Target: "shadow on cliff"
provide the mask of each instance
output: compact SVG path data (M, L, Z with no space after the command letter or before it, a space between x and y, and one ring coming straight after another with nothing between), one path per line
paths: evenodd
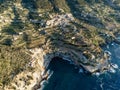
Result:
M56 5L54 1L56 0L48 0L51 4L53 7L53 11L57 13L59 13L59 9Z
M116 1L110 0L103 0L104 4L107 5L111 8L115 10L120 10L120 6L118 5L120 2L118 1L117 3L117 0Z
M86 15L83 13L84 9L86 6L84 6L88 4L88 3L91 5L93 4L91 3L90 3L87 1L88 0L84 1L86 0L80 2L82 3L79 3L78 0L66 0L66 2L68 5L70 9L72 14L73 14L73 16L81 21L89 24L98 28L104 28L105 27L100 19L94 16L89 14L90 13L87 14L86 12ZM88 6L89 8L89 5Z
M16 7L14 5L12 8L14 16L15 16L13 20L12 18L12 21L10 25L2 29L2 31L10 35L17 35L18 33L18 32L22 31L24 27L24 23L23 22L20 18L20 16Z
M21 3L21 5L29 11L28 15L27 16L28 21L30 21L35 27L34 26L35 29L39 28L40 22L38 22L39 20L38 19L40 18L38 13L37 10L36 1L34 0L22 0ZM35 21L36 20L38 21Z

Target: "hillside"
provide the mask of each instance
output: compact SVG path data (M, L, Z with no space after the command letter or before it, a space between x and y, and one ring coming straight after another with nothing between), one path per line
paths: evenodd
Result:
M47 75L41 75L46 69L53 57L57 57L66 58L72 60L77 66L81 66L91 73L98 71L102 72L110 67L108 61L109 55L101 47L105 45L114 41L120 43L116 38L120 33L120 0L0 0L0 85L1 89L6 90L14 90L22 88L22 90L30 90L40 85L36 85ZM39 74L39 77L35 76Z

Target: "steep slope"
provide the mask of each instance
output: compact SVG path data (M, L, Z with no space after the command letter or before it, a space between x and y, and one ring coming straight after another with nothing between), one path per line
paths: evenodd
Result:
M109 53L104 51L101 47L106 44L110 43L113 41L120 43L116 38L120 33L119 26L120 28L120 4L119 0L61 0L0 0L0 78L0 85L1 89L10 90L22 89L23 90L30 90L39 87L39 83L43 79L48 78L46 73L43 74L53 57L59 57L69 59L73 62L78 66L81 66L89 72L93 73L97 71L102 72L110 67L108 61L109 57ZM9 72L4 72L8 70L10 68ZM5 77L6 74L9 77Z

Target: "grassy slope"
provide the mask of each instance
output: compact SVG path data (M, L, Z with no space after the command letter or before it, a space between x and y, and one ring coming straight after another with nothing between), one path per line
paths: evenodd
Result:
M73 49L79 49L83 52L87 50L90 50L88 51L97 55L102 51L100 47L101 44L105 43L109 40L110 42L114 37L114 33L119 30L114 31L114 29L110 31L110 30L106 28L106 24L117 22L115 23L119 24L119 19L120 17L116 14L119 12L118 8L120 7L115 4L112 6L107 2L108 0L103 1L99 0L100 1L94 0L97 2L93 2L93 0L36 0L37 1L29 0L16 0L17 3L22 3L22 8L24 8L24 10L15 9L16 7L13 8L14 14L16 16L13 21L9 26L3 28L0 32L1 33L0 38L0 85L9 83L7 81L11 80L11 75L16 74L23 70L24 69L26 69L25 65L29 62L29 58L27 54L25 54L26 50L23 48L32 48L40 46L44 44L45 44L47 38L50 38L51 42L51 45L56 46L58 46L58 39L60 42L60 40L68 45L72 45L76 47ZM43 26L38 23L33 23L28 20L32 18L32 19L45 20L49 19L49 14L57 13L62 14L61 9L64 10L64 13L68 12L72 13L75 18L77 19L78 23L71 23L71 26L65 27L68 28L69 32L64 34L61 34L60 28L57 28L57 30L52 28L48 30L45 30L49 32L48 35L41 35L38 29L45 27ZM7 0L5 2L0 4L1 10L0 8L1 13L6 10L7 10L7 7L2 7L7 4L10 8L11 6L6 3ZM27 10L29 11L28 15L24 15L26 19L26 22L23 22L20 18L24 14L20 12ZM79 32L77 36L76 33L72 31L72 25L77 27L77 28ZM13 37L14 35L19 36L18 40L17 41L13 41ZM78 38L75 40L70 40L71 36L74 36ZM15 20L18 20L19 18L20 22L16 24ZM20 31L25 33L23 35L19 35ZM89 54L86 54L86 57L90 58ZM44 14L43 16L39 16L39 14ZM105 37L108 33L109 37ZM85 45L81 45L81 43L85 43ZM86 14L86 17L81 16ZM113 12L111 16L111 13L108 12ZM96 47L96 49L94 48L92 47ZM119 0L117 0L118 3ZM103 10L106 9L106 11ZM63 37L63 39L60 38Z

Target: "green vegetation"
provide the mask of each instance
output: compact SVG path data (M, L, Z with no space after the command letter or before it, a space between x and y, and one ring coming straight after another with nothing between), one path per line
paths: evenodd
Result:
M91 60L93 54L94 56L99 58L102 52L101 45L110 42L115 38L115 34L119 32L120 25L119 24L120 22L119 7L117 3L119 3L119 0L116 0L113 4L117 7L111 7L106 1L108 0L2 0L0 3L0 14L6 11L6 13L9 6L12 10L11 14L15 16L13 20L10 18L12 22L4 27L0 26L0 85L3 86L9 83L14 77L16 75L24 70L28 69L27 63L28 64L30 60L30 55L26 54L28 49L39 47L51 49L51 47L53 51L57 51L60 47L73 50L77 52L82 52L85 57L90 60ZM61 22L63 25L54 26L57 22L57 19L59 19L59 15L65 15L69 13L71 13L75 19L75 21L68 22L65 20L69 20L68 16L62 16L66 18L62 19L63 23ZM53 26L47 27L46 22L51 19L54 19L54 17L58 18L53 22ZM75 52L74 55L77 59L77 56ZM2 18L3 20L5 16L3 14ZM7 22L3 21L1 22L7 24ZM28 76L28 78L32 79L33 78ZM28 85L31 82L27 82ZM67 22L67 25L65 25L66 23ZM15 5L16 2L16 7ZM10 21L9 19L8 22ZM96 61L91 61L94 62Z
M27 65L30 60L30 56L25 53L26 52L25 49L14 48L6 46L0 46L0 85L4 86L5 85L9 83L14 77L15 75L26 69L27 69L28 66Z

